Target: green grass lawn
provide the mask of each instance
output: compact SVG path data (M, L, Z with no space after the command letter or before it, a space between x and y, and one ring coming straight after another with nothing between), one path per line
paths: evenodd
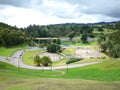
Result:
M43 53L41 52L45 52L46 51L38 50L33 50L31 51L26 51L23 56L23 61L25 64L34 65L33 61L34 61L33 57L38 54Z
M51 65L53 66L59 66L66 65L67 59L65 58L57 62L55 62Z
M94 81L88 80L81 80L71 79L73 80L69 79L63 79L47 78L32 78L30 79L13 79L0 84L1 90L120 90L119 84L120 86L119 82L111 82L113 83L105 82ZM14 82L12 81L14 80Z
M116 60L111 60L105 61L99 64L93 65L88 66L79 68L68 69L68 73L63 76L58 76L53 78L60 78L75 79L81 79L92 80L107 81L120 81L120 59ZM47 76L42 76L39 74L49 74L47 75L52 74L60 74L60 72L48 71L44 71L44 72L41 70L34 70L24 69L20 69L20 72L18 72L18 68L16 68L8 64L2 63L0 61L0 75L6 76L9 75L7 74L12 75L16 77L23 77L27 78L30 77L34 78L41 77L45 77ZM67 70L65 69L61 71L67 72ZM47 77L49 77L48 75Z
M49 71L37 70L22 69L22 67L18 73L18 68L15 67L11 65L0 62L0 88L3 90L37 90L35 89L42 90L64 90L68 89L71 90L102 90L119 90L120 88L120 59L116 59L118 60L111 60L105 61L102 63L79 68L68 69L68 74L66 69L60 71L62 71L66 72L66 74L62 76L58 76L62 73L61 72L53 71L47 70ZM45 76L47 75L59 75L57 76ZM48 87L49 86L51 87Z
M0 56L2 56L9 57L13 54L18 50L24 49L28 47L27 44L24 44L20 45L12 47L6 48L8 47L0 47Z
M96 41L88 43L76 42L66 41L62 41L62 44L65 45L69 45L82 46L87 46L96 45L98 43Z
M0 86L2 90L15 90L19 88L19 89L24 90L33 90L37 89L48 90L54 89L59 90L67 90L65 89L74 90L78 90L78 88L81 90L102 90L118 90L120 89L119 84L120 86L120 60L111 60L100 64L88 66L86 67L70 69L69 68L68 73L63 76L43 76L40 74L51 75L59 75L60 73L61 72L49 71L32 70L26 69L20 69L20 72L17 71L17 68L11 65L0 62ZM50 86L48 85L52 86L50 88L45 86ZM96 81L90 81L92 80L98 80ZM112 81L110 82L104 82L106 81ZM85 79L87 80L82 80ZM64 69L63 71L65 71Z
M61 53L63 53L69 56L74 56L76 50L77 49L73 47L71 48L67 48Z
M35 66L33 65L36 65L32 62L34 61L33 58L35 55L45 52L46 51L38 50L33 50L31 51L26 51L23 56L23 62L26 64ZM54 62L52 65L52 66L56 66L65 65L67 60L66 58L65 58L57 62Z
M101 34L99 33L102 33L106 35L114 32L115 30L103 28L104 31L101 32L99 31L95 28L92 33L93 33L94 36L97 37Z
M120 74L120 59L117 60L111 60L105 61L99 64L87 66L86 67L78 68L69 69L69 71L68 75L65 75L64 78L77 78L86 79L91 80L89 79L102 81L106 80L104 81L120 81L120 76L119 78Z

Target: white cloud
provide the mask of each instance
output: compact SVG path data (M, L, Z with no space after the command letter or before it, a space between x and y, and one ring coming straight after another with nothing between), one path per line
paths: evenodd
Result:
M0 5L0 21L7 23L11 25L15 25L19 27L25 27L31 24L35 24L44 25L50 24L67 23L87 23L105 21L110 21L119 20L120 18L114 17L113 17L110 15L109 14L110 10L112 9L117 12L115 13L117 15L119 15L119 12L114 8L116 6L114 5L106 5L105 8L110 7L110 9L106 9L104 10L101 4L103 2L100 2L100 6L98 7L97 8L97 4L91 3L93 4L89 4L90 1L89 0L81 1L78 2L77 0L76 1L75 3L71 3L75 1L69 2L66 0L29 0L31 1L27 4L22 2L22 4L20 8L20 3L19 6L15 6L15 2L12 6L12 4ZM97 2L95 0L93 1ZM24 6L22 6L23 5L24 3ZM108 13L103 13L106 12ZM114 0L110 0L112 1ZM26 8L25 6L26 4ZM114 16L116 15L112 15Z
M48 16L48 14L59 17L64 18L74 18L79 16L79 12L76 11L79 5L78 4L72 5L70 3L66 2L62 2L59 0L43 0L43 3L39 5L40 4L35 4L35 7L34 4L32 8L37 9L35 10L39 10L47 14Z

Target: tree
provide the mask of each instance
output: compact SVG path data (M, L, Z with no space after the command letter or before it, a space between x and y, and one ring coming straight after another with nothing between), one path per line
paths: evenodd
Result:
M116 29L120 30L120 20L115 26Z
M68 32L67 37L69 37L70 40L72 41L72 40L76 34L75 31L73 31L69 33Z
M53 39L53 43L55 43L59 45L60 43L61 45L61 42L59 38L55 39Z
M120 22L119 22L115 25L117 30L116 30L111 33L106 35L102 34L100 34L98 41L98 42L103 50L110 56L114 58L119 58L120 56L120 40L119 42L120 38Z
M53 53L61 52L60 51L60 46L58 44L52 43L54 44L49 44L47 47L47 51Z
M100 45L102 46L100 47L104 50L102 51L105 52L107 50L108 46L106 42L107 41L102 41Z
M40 66L41 62L42 64L42 59L40 59L40 57L38 55L34 57L34 64L37 64L37 66Z
M56 43L58 41L55 39L53 39L52 43Z
M59 39L57 39L56 42L59 46L61 44L61 40Z
M99 32L104 31L101 27L100 27L98 27L98 31L101 31Z
M87 42L87 32L85 30L82 35L81 40L84 44L85 43Z
M40 59L42 60L42 64L45 66L48 66L52 64L52 63L51 59L47 56L44 56Z
M100 34L97 41L98 41L98 42L100 45L102 41L106 41L106 38L104 34L102 33L100 33Z
M108 47L109 51L109 55L114 58L118 58L119 57L116 46L114 45L110 45L109 49Z

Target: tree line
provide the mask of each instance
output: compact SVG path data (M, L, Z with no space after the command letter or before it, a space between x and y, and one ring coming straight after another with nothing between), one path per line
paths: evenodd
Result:
M91 26L79 24L58 24L56 25L48 25L44 26L36 25L30 25L26 28L24 28L26 31L28 37L32 37L30 36L35 37L61 37L65 36L70 33L74 31L75 32L77 36L83 33L83 32L92 33L93 29L93 27Z
M105 35L103 33L99 34L99 37L98 42L103 50L104 52L109 53L110 56L115 57L120 57L119 47L120 33L120 22L116 23L118 24L108 25L102 25L101 27L92 25L78 24L64 24L48 25L41 25L43 26L37 25L29 25L28 27L24 28L18 28L15 26L11 26L7 24L3 23L0 23L0 46L4 46L8 47L24 43L25 42L31 42L32 39L38 37L69 37L69 38L71 41L73 37L81 35L81 40L86 43L88 35L90 37L94 37L93 33L91 32L95 29L93 28L98 28L98 31L102 32L103 30L103 28L112 29L114 28L113 32L109 34ZM114 51L114 55L113 53Z
M99 37L98 42L103 52L104 52L110 56L114 58L119 58L120 56L120 22L118 22L115 26L115 30L111 33L106 35L102 33L99 35Z
M2 23L0 23L0 46L4 46L8 47L21 44L25 42L26 38L26 32L25 31L20 29L16 27L13 27L9 25Z
M1 22L0 25L0 46L6 46L8 47L24 43L26 40L31 42L32 39L38 37L67 37L71 38L71 39L75 36L79 36L81 34L87 33L92 34L93 28L94 27L80 24L65 24L49 25L45 25L47 26L41 25L43 26L37 25L29 25L28 27L24 28L18 28L15 26L11 26L7 24ZM71 33L71 32L73 32L72 36ZM70 37L69 36L70 34Z

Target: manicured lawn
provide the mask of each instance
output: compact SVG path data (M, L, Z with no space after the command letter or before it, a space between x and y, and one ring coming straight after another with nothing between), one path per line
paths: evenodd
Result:
M61 43L64 45L70 45L81 46L85 46L96 45L98 43L96 41L88 43L76 42L64 41Z
M111 82L113 83L105 82L94 81L88 80L81 80L71 79L73 80L69 79L63 79L47 78L33 78L29 79L17 79L10 80L4 83L2 83L0 84L1 90L120 90L119 84L120 86L119 82ZM14 80L14 82L12 81Z
M89 79L102 81L106 80L104 81L120 81L120 59L118 60L111 60L105 61L99 64L88 66L80 68L77 68L69 69L68 75L64 75L64 78L77 78L86 79L91 80Z
M67 48L62 52L67 55L72 56L75 54L76 48L72 48L74 47L70 48Z
M53 66L59 66L66 65L67 59L65 58L57 62L55 62L51 65Z
M23 62L26 64L31 65L35 65L33 62L33 57L38 54L45 52L46 51L38 50L33 50L31 51L26 51L23 56ZM65 65L67 60L66 58L63 59L57 62L55 62L51 65L56 66Z
M42 90L67 90L89 90L120 90L120 59L116 60L109 60L99 64L93 65L88 66L79 68L68 69L68 73L67 74L67 70L59 70L66 72L66 74L62 76L58 76L61 75L61 72L53 71L34 70L24 69L20 69L19 73L18 70L18 68L8 64L0 62L0 89L3 90L18 90L16 89L25 90L37 90L35 89ZM47 75L53 75L51 76L45 76ZM59 75L57 76L52 76L54 75ZM51 87L48 87L49 86Z
M55 78L60 78L75 79L81 79L92 80L107 81L120 81L120 59L116 60L111 60L105 61L99 64L93 65L88 66L79 68L68 69L68 73L64 74L66 75L54 77ZM34 70L24 69L20 69L20 72L18 72L18 69L8 64L2 63L0 61L0 75L5 76L9 75L7 74L12 75L16 77L31 77L35 78L40 77L49 77L50 79L50 76L41 76L40 74L54 74L52 75L56 74L60 74L60 72L50 71ZM61 71L67 72L67 69L65 69Z
M26 51L23 56L23 61L25 64L34 65L33 61L34 59L33 58L34 56L43 52L44 52L46 51L38 50L34 50L30 51Z
M26 44L21 44L23 45L20 45L8 48L6 47L0 47L0 56L2 56L9 57L13 54L18 50L24 49L28 47Z

